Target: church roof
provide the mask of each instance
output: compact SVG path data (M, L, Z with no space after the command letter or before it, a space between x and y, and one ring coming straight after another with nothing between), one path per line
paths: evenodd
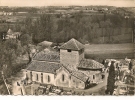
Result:
M86 82L87 81L89 77L85 74L80 71L72 71L72 75L76 77L84 82Z
M46 61L55 62L59 62L60 60L60 56L58 52L54 51L45 50L43 51L42 51L36 54L33 58L33 60L42 61Z
M75 39L73 37L72 39L65 43L59 48L64 49L68 49L75 50L79 50L85 47L84 46L84 45Z
M94 60L88 59L85 59L81 60L78 66L78 68L91 69L100 69L104 67L104 65Z
M32 61L28 66L27 70L40 72L51 73L53 73L54 74L58 68L59 69L62 65L59 63L55 63L43 61Z
M76 69L72 66L66 65L68 66L62 66L69 71L71 75L75 77L84 82L86 82L89 77L85 74L81 72L81 71Z

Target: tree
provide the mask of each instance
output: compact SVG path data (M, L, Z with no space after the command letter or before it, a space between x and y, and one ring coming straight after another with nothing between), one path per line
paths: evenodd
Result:
M107 88L106 92L107 94L112 95L114 90L115 84L115 74L114 65L114 61L112 61L109 69L109 73L107 83Z
M130 72L133 66L132 62L130 60L129 67Z
M29 44L33 43L32 42L32 38L28 35L30 34L23 34L20 38L20 39L22 46L27 46L27 49L26 50L28 54L29 60L30 63L31 61L31 57Z
M0 52L0 69L3 74L3 76L0 76L0 83L3 82L2 79L3 77L4 81L7 77L9 77L13 74L16 69L14 69L15 63L16 65L17 54L18 54L21 52L19 50L19 53L18 52L18 42L17 41L13 39L10 39L5 41L1 43L0 44L0 49L1 47Z
M102 64L105 65L105 60L103 58Z
M31 29L32 29L32 37L33 41L37 43L41 42L45 40L50 41L52 41L53 33L57 33L53 31L55 31L55 27L53 27L58 25L55 25L53 17L51 15L43 14L44 15L40 15L40 18L36 20Z
M22 69L22 63L21 65L16 63L16 60L18 56L19 55L23 52L20 51L21 46L20 48L20 43L14 39L8 39L8 40L1 42L0 43L0 49L1 47L0 52L0 84L4 86L2 88L4 89L0 89L0 93L2 93L2 92L6 90L6 86L8 90L8 87L6 81L7 80L8 82L8 78L12 76L11 75L15 74ZM6 93L4 92L4 94L8 94L8 91L10 95L10 93L9 89ZM4 84L5 82L5 86Z
M21 44L22 46L27 45L32 43L32 39L30 35L28 34L23 34L20 38Z

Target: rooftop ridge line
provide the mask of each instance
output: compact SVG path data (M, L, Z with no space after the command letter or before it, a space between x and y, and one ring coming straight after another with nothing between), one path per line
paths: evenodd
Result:
M74 37L73 40L75 44L79 51L79 48L75 41Z

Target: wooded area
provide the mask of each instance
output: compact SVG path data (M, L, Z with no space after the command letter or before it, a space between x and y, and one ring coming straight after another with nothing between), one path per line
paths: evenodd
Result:
M102 15L84 16L82 11L78 13L75 13L72 18L67 17L58 19L56 16L48 15L41 15L39 19L33 22L31 19L32 18L27 18L24 25L23 30L21 27L21 31L28 34L33 37L32 38L34 43L38 43L43 41L46 40L59 43L67 41L72 38L75 38L80 41L86 43L88 42L91 43L131 43L132 41L133 22L131 21L134 19L127 19L123 18L119 15L108 15L104 14ZM127 35L126 37L125 37L122 35ZM128 39L126 38L127 37L128 37Z
M36 20L29 16L27 16L23 23L16 23L12 25L6 25L1 26L2 31L3 29L8 30L10 27L14 31L22 32L24 34L28 34L32 37L33 43L37 43L36 44L45 40L51 41L52 42L59 43L67 41L72 38L74 38L78 40L83 43L87 43L104 44L109 43L107 44L114 43L129 43L133 42L132 38L133 34L133 18L125 18L119 14L115 15L111 14L105 14L107 13L101 14L86 15L84 12L80 11L80 12L73 13L71 17L65 16L67 17L61 17L57 15L49 14L41 14Z

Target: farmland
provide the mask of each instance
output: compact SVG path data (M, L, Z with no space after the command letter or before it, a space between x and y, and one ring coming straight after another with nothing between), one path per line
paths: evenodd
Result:
M102 58L104 59L108 58L117 59L121 59L126 57L131 58L133 58L134 48L134 44L132 43L125 43L123 44L97 44L85 45L85 54L86 58L96 58L94 57L98 58Z

